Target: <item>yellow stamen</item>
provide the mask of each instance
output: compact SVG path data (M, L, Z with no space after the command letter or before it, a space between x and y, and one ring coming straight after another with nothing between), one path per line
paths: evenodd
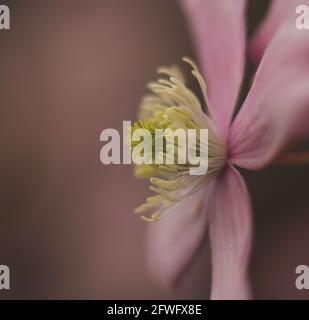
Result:
M149 197L145 203L135 209L135 213L139 215L145 222L155 222L160 220L169 210L173 206L183 199L202 189L207 184L220 172L227 160L227 148L224 140L219 133L211 116L211 108L208 100L206 84L196 65L189 58L182 58L192 69L191 73L199 85L204 100L202 104L194 92L186 86L184 73L176 66L158 68L158 73L166 77L150 83L148 87L151 92L143 98L140 108L138 120L131 129L132 134L139 129L147 129L154 140L156 129L169 130L172 134L178 129L183 129L188 133L188 129L208 129L208 170L206 175L190 175L189 169L193 166L188 162L181 164L168 164L168 159L174 155L169 153L169 141L165 135L162 153L164 160L163 164L148 164L138 165L135 170L135 176L150 178L150 188L156 195ZM177 139L174 139L174 145L175 158L179 156ZM149 157L156 157L154 144L152 144L152 153ZM198 145L197 152L199 152L201 140L197 140ZM207 110L202 111L202 105L206 105ZM197 212L198 204L193 211ZM134 141L131 146L134 147Z

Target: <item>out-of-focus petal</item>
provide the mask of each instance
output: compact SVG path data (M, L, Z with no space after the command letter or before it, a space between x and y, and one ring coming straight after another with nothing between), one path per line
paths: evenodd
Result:
M155 276L162 282L168 285L175 285L185 269L190 263L194 255L199 248L206 234L208 217L204 207L213 183L209 183L207 187L200 191L185 199L171 210L161 221L151 224L148 230L148 239L147 258L150 269Z
M244 104L233 123L230 132L229 140L231 161L236 165L253 170L262 168L272 161L285 146L301 142L309 137L309 34L308 30L297 30L295 22L290 21L282 26L268 47L262 60L254 80L253 85Z
M305 5L309 6L309 0L273 0L270 8L268 12L266 17L257 31L254 36L251 45L250 52L252 57L254 61L258 63L261 59L264 53L266 48L277 31L282 23L288 19L292 19L295 23L297 17L296 12L297 6L301 5Z
M208 90L209 99L212 106L211 111L214 118L225 135L227 133L231 118L238 96L239 91L243 77L245 58L245 20L244 15L246 0L182 0L182 2L194 35L204 77L205 77Z
M249 299L251 296L248 278L248 263L250 254L252 226L250 201L246 186L243 179L236 169L228 166L217 180L211 199L209 209L209 226L212 255L212 287L211 298L223 300L228 299Z

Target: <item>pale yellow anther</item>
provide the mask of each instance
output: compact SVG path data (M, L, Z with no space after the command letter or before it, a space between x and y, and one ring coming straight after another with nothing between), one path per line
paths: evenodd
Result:
M155 129L161 129L166 131L164 149L156 154L163 156L165 162L161 164L137 165L135 171L135 175L139 177L145 177L150 178L150 188L156 195L147 198L145 203L135 209L135 213L139 215L146 222L154 222L158 221L168 213L170 208L186 197L187 197L198 191L211 181L220 171L226 163L227 154L225 141L221 137L211 116L211 107L208 100L207 93L207 87L203 77L194 62L185 56L182 60L192 67L191 73L199 85L204 101L202 103L194 92L186 86L184 73L177 66L167 67L160 67L157 72L165 77L155 82L151 82L148 86L151 93L145 96L142 101L139 113L139 119L131 129L131 134L135 129L143 128L149 130L154 135ZM174 149L175 155L169 151L169 129L171 134L179 128L186 130L188 135L188 129L208 129L208 172L204 175L194 176L189 173L190 164L186 162L182 164L168 164L167 160L174 156L178 156L182 149L178 149L178 146L174 139ZM196 204L192 211L197 213L199 204ZM202 110L202 105L207 107L205 111ZM149 157L155 157L152 153ZM199 139L197 143L201 143Z

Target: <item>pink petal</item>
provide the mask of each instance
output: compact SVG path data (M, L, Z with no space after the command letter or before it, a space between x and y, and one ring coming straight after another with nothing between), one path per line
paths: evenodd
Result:
M273 0L271 6L267 15L265 19L256 33L253 38L252 44L250 49L252 58L258 63L261 59L268 45L278 29L283 22L288 18L292 18L295 22L297 17L296 12L296 7L299 5L305 5L309 6L309 0Z
M245 4L245 0L238 0L234 1L226 0L183 0L184 7L194 34L203 72L208 88L208 93L210 102L213 107L211 111L213 116L225 135L228 129L233 111L236 103L243 76L245 57L245 22L244 18Z
M203 210L204 204L211 188L211 183L206 188L185 199L178 205L171 209L171 212L159 222L151 224L148 231L148 247L147 252L148 258L148 262L150 269L157 278L168 285L174 285L182 274L191 261L195 253L198 249L206 233L207 221L208 219L205 210ZM199 204L200 200L202 205L201 210L193 214L192 209Z
M250 299L250 292L248 278L248 263L251 246L251 212L250 201L247 189L243 179L239 173L233 167L227 167L217 181L209 208L209 224L212 255L212 289L211 298L223 300L228 299Z
M268 47L262 60L254 80L253 85L244 104L232 125L229 138L230 148L230 157L232 162L239 166L250 169L258 169L267 165L283 148L292 143L298 143L309 137L309 37L309 30L296 30L295 21L289 21L282 26Z

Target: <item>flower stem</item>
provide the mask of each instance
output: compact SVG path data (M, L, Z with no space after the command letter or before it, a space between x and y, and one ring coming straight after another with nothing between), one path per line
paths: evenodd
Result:
M307 152L300 152L290 153L285 155L281 157L275 161L275 164L280 165L304 165L309 164L309 151L305 151Z

